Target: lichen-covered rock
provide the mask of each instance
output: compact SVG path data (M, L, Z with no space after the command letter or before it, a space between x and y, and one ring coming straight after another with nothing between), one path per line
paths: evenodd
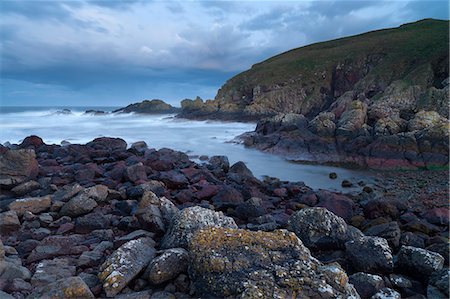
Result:
M371 297L371 299L401 299L401 294L394 290L389 288L384 288Z
M398 252L396 265L399 269L401 271L406 274L417 278L423 281L427 281L430 276L433 272L443 269L444 259L440 254L425 249L408 246L402 246Z
M31 149L8 150L0 152L0 186L9 189L29 179L33 179L37 176L39 169L38 163L35 157L35 152Z
M320 136L325 137L333 137L335 133L336 127L335 121L335 117L334 113L328 112L322 112L316 116L309 124L309 127L312 132Z
M349 282L354 286L361 298L369 298L374 295L384 287L385 285L383 280L380 276L362 272L359 272L349 276Z
M88 195L84 193L80 193L80 194L70 199L67 203L63 205L60 211L61 216L66 216L75 217L88 213L94 209L98 205L96 201L88 196Z
M335 249L344 248L345 242L349 241L350 237L348 227L343 219L324 208L315 207L313 208L305 208L293 214L289 220L289 226L308 248L313 249Z
M189 244L189 249L191 260L189 271L198 295L211 295L223 298L229 296L236 296L243 298L359 298L354 288L348 282L347 274L336 264L325 266L311 256L309 251L294 234L284 230L280 230L272 232L253 232L246 230L217 227L210 227L198 231L191 240Z
M408 127L409 131L414 131L426 129L431 127L438 126L445 124L448 121L437 112L435 111L427 111L421 110L415 115L413 119L411 119L408 123Z
M29 299L40 299L44 298L61 299L81 299L79 298L88 299L95 298L89 288L83 280L80 277L76 276L72 277L63 278L47 285L41 289L33 293L26 298Z
M107 297L113 297L119 293L126 285L140 273L142 269L148 265L155 255L154 242L151 238L143 238L129 241L120 247L104 262L100 268L99 278L102 282Z
M384 238L364 236L345 243L347 257L353 267L356 271L372 273L378 273L383 274L392 272L394 266L392 253L387 241Z
M12 202L8 205L9 209L14 211L16 212L18 216L22 216L26 211L36 214L44 211L50 208L51 204L51 197L49 196L45 196L43 197L34 197L18 199Z
M193 207L187 208L179 212L172 220L172 222L169 228L161 242L161 248L165 249L179 247L186 248L194 233L200 229L208 227L220 227L237 228L236 224L232 218L224 216L222 212L216 212L212 210L197 206Z
M165 251L159 256L153 259L149 265L146 273L149 281L153 284L160 284L174 278L180 274L186 271L188 266L188 253L185 249L181 248L173 248Z

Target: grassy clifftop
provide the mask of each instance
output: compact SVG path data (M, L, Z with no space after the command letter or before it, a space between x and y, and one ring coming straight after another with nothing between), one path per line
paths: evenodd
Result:
M374 31L363 34L315 44L291 50L256 64L250 69L228 80L219 91L215 99L217 103L219 112L242 112L247 115L268 115L280 112L293 112L312 116L325 109L335 100L347 91L353 90L357 93L364 93L369 100L381 97L385 89L394 81L402 79L404 86L417 85L425 88L432 87L441 88L442 82L448 75L449 21L427 19L416 22L403 25L397 28Z

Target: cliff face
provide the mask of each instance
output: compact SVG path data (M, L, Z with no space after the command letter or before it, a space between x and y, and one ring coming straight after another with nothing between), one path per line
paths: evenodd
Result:
M215 100L207 103L198 103L192 112L183 111L187 117L194 117L243 120L259 120L258 130L244 138L247 145L300 159L327 162L350 162L365 166L385 167L386 163L393 166L421 166L446 164L448 160L449 21L427 19L395 28L370 32L364 34L316 44L292 50L276 56L255 65L250 69L228 80L218 92ZM302 118L301 126L285 120ZM368 161L367 157L381 157L381 161ZM282 124L288 123L288 129Z

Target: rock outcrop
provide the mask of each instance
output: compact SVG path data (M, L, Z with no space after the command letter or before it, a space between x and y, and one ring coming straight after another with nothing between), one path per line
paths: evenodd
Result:
M131 104L123 108L118 109L112 112L115 113L127 113L148 114L164 114L175 113L179 111L179 109L168 104L161 100L157 99L153 99L151 100L145 100L141 102L137 103Z

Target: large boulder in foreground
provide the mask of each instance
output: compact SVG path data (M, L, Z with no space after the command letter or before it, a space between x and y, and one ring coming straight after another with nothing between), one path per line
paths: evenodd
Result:
M302 241L308 248L315 250L341 249L344 248L344 244L351 239L351 231L346 223L343 219L324 208L318 207L306 208L299 211L292 215L289 221L290 228Z
M442 269L444 264L444 258L438 253L430 251L425 249L408 246L402 246L399 251L397 257L397 261L396 265L400 271L408 275L410 275L419 279L427 281L431 274Z
M352 285L348 284L348 278L345 272L336 264L324 265L310 255L309 251L293 233L283 230L271 232L253 232L246 230L217 227L211 227L198 231L191 240L189 244L189 249L191 260L189 267L189 274L193 281L198 295L215 296L222 298L230 296L242 298L360 298Z
M22 149L18 150L7 150L0 153L0 187L4 188L9 189L29 179L33 179L37 176L39 169L34 150L30 149Z
M218 227L237 228L235 221L230 217L225 216L222 212L215 212L215 211L197 206L193 207L187 208L178 213L172 220L172 222L169 228L161 242L161 248L165 249L179 247L186 248L194 233L203 228L210 227Z
M133 279L144 269L154 257L156 252L154 248L155 242L150 238L145 237L129 241L120 247L104 262L100 268L100 273L98 276L102 283L107 297L114 297Z

